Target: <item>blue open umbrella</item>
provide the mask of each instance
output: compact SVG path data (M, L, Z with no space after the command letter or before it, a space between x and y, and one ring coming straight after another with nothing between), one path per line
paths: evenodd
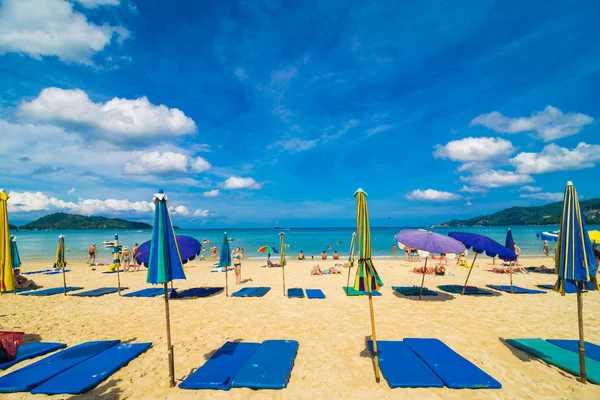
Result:
M12 265L14 269L19 268L22 264L20 258L15 236L11 235L10 238L10 248L12 261Z
M558 255L555 260L558 279L553 290L565 295L565 284L572 283L577 285L578 320L579 328L579 343L580 375L583 383L587 383L586 374L584 338L583 332L582 295L583 285L592 282L594 290L599 290L596 276L598 267L594 254L593 249L582 213L575 188L570 180L565 188L559 235L556 250Z
M514 253L514 251L515 245L511 229L509 228L507 232L505 244L506 249L512 249ZM513 284L512 267L509 267L510 277L511 294L512 293L514 293L513 286ZM507 261L517 261L517 258L515 253L515 257L511 260L509 256L508 259L504 259Z
M168 208L167 197L161 189L159 193L154 195L153 201L155 205L154 220L148 263L147 279L147 283L156 284L163 284L164 292L167 333L168 356L170 387L175 386L173 348L171 344L171 338L169 308L168 283L175 279L186 279L182 266L183 264L177 242L176 237Z
M194 258L201 253L201 245L199 241L192 237L184 235L177 235L176 238L177 244L180 254L182 263L185 264L190 261L196 259ZM136 258L139 264L148 267L148 263L150 250L151 241L147 241L140 245L137 252L138 256Z
M492 258L497 256L503 260L512 260L515 256L514 250L509 249L497 242L483 235L461 232L449 232L448 235L453 238L463 243L467 249L472 248L475 254L471 267L468 273L462 293L464 295L471 272L478 254L484 253Z
M226 276L226 296L228 296L228 282L227 269L232 265L230 248L228 238L225 231L223 241L221 249L220 257L218 265L221 267L225 268Z

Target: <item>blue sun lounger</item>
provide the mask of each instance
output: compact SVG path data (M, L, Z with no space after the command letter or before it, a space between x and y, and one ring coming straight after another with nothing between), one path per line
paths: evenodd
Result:
M189 298L201 298L208 297L214 295L223 291L225 289L222 287L202 287L200 288L192 288L184 290L180 292L174 291L170 294L170 298L174 299Z
M150 287L152 288L147 288L137 291L129 293L122 295L122 297L144 297L148 298L152 297L156 297L164 294L164 290L161 286L160 288L156 287ZM171 293L171 289L169 287L168 292Z
M73 294L73 296L86 297L98 297L118 292L118 288L114 287L105 287L101 288L95 289L89 291ZM121 291L128 289L127 287L120 287Z
M282 389L286 387L293 367L298 348L298 342L293 340L268 340L263 342L234 378L232 382L232 387L244 387L254 389Z
M19 295L24 296L46 296L60 294L64 293L64 288L62 287L58 287L56 288L52 288L22 293ZM81 290L84 288L82 287L73 287L67 286L66 291L69 292L74 291Z
M465 291L465 295L494 295L494 292L476 287L472 286L467 286ZM444 291L455 294L462 294L463 286L461 285L441 285L437 287Z
M270 287L246 287L232 294L233 297L261 297L263 296L270 291Z
M226 342L223 346L214 353L203 365L181 382L179 387L185 389L203 389L230 390L233 379L261 345L260 343L240 342Z
M58 270L53 270L55 271L47 271L43 273L46 275L51 275L62 274L62 271ZM71 270L66 269L64 272L66 273L71 272Z
M460 389L475 389L480 388L499 389L503 386L497 381L478 367L457 353L438 339L420 338L405 338L404 343L426 363L449 388Z
M545 340L550 343L570 351L574 352L578 354L579 340L571 340L549 339ZM585 353L585 357L590 358L597 361L600 361L600 346L586 341L584 343Z
M530 289L524 288L517 286L513 286L513 291L511 292L511 286L509 285L487 285L489 288L494 289L500 291L517 294L546 294L547 292L540 290Z
M393 290L398 293L405 296L419 296L421 290L420 286L392 286ZM438 296L439 293L424 287L422 293L423 296Z
M443 387L444 385L442 381L429 367L424 361L419 358L403 341L377 341L379 366L384 377L391 388L406 387L418 388L419 387ZM367 343L369 349L373 355L373 343L370 339Z
M8 361L2 360L2 357L0 357L0 370L4 370L24 360L30 359L41 356L54 351L65 348L66 344L61 343L47 342L34 342L29 344L21 345L17 350L15 359Z
M115 274L117 273L116 269L115 271L106 271L100 273L102 274ZM118 272L120 273L124 271L125 270L120 269Z
M304 292L302 288L289 288L287 292L288 298L304 298Z
M326 297L322 290L320 289L306 289L306 295L308 299L325 299Z
M74 366L88 359L113 346L117 345L121 341L115 340L110 341L100 341L88 342L68 348L4 376L0 378L0 393L25 392L29 391L46 381Z
M52 272L52 270L36 270L38 271L22 272L23 275L28 275L39 274L43 273Z
M109 377L114 373L144 352L151 346L151 343L135 343L133 344L117 344L95 355L41 384L31 391L32 394L79 394L84 393L94 388Z

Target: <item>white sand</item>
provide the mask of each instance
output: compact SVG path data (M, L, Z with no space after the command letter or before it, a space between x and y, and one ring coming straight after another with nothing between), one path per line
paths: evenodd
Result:
M390 286L420 284L421 276L410 272L401 260L376 260L376 266L385 284L381 297L374 297L378 340L400 340L406 337L431 337L438 338L501 382L502 390L390 389L383 378L380 384L375 383L372 362L365 345L365 338L371 335L368 301L366 297L346 297L341 288L346 282L346 270L340 275L309 276L314 262L290 260L286 269L286 287L321 288L327 296L326 300L289 299L282 294L282 270L260 268L261 261L244 261L243 272L244 286L269 286L273 289L263 298L227 298L223 293L209 298L171 301L171 322L175 352L175 371L177 381L184 378L227 340L261 341L269 339L293 339L299 341L299 350L288 387L280 391L254 391L246 389L234 389L228 392L214 391L188 391L177 388L168 388L164 302L162 298L121 298L115 294L97 298L65 297L61 295L47 297L0 295L0 325L7 329L20 329L29 334L26 340L60 341L72 345L91 340L118 339L125 341L151 341L155 346L82 398L177 399L181 398L354 399L374 398L441 399L600 399L600 386L581 384L574 376L526 355L503 343L504 338L535 337L577 339L576 295L562 296L553 292L541 295L502 295L497 297L441 296L420 301L396 296ZM116 285L117 275L103 275L80 263L70 263L67 284L88 289ZM211 262L195 262L185 268L188 279L174 283L180 289L204 286L224 286L225 273L209 273ZM584 295L585 340L600 343L599 293ZM509 277L488 272L490 259L484 258L471 275L470 284L482 286L492 283L509 284ZM468 268L450 266L454 276L438 277L427 275L424 283L432 289L441 284L463 284ZM531 274L514 276L515 284L530 288L542 283L554 283L555 275ZM146 288L144 272L121 274L121 282L131 290ZM35 281L47 287L62 286L62 276L30 275ZM4 399L28 399L46 397L18 393L0 396ZM48 263L25 264L23 271L38 269L52 265ZM526 265L550 264L547 259L524 259ZM34 361L25 361L7 371L13 371ZM230 289L235 291L234 278L230 272ZM332 265L334 261L319 262L323 267Z

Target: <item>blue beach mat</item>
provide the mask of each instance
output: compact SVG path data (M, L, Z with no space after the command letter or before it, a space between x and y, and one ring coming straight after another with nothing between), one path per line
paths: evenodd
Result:
M16 288L16 292L18 293L22 292L26 292L34 290L39 290L40 288L41 287L36 287L30 286L26 288ZM10 293L9 291L8 293Z
M233 379L261 345L259 343L241 342L226 342L223 346L214 353L203 365L181 382L179 387L185 389L207 389L230 390Z
M80 363L119 343L119 340L101 341L88 342L68 348L4 376L0 378L0 393L24 392L29 391L51 378Z
M157 297L164 294L164 290L163 288L151 287L152 288L148 288L126 294L125 294L121 297L143 297L148 298L153 297ZM168 292L171 293L171 289L169 287ZM176 288L172 289L176 291Z
M268 340L263 342L234 378L232 382L232 387L245 387L253 389L282 389L286 387L293 367L298 348L298 342L293 340Z
M106 271L100 273L102 274L115 274L117 273L116 269L115 271ZM118 271L119 273L124 272L124 269L123 271L122 269Z
M404 387L443 387L444 385L442 381L406 344L401 341L377 341L379 366L384 377L391 388ZM370 339L367 343L369 349L373 355L373 343Z
M573 352L580 354L578 349L579 345L579 340L569 340L551 339L547 339L546 341L560 347ZM600 346L586 341L584 343L585 353L585 357L590 358L597 361L600 361Z
M472 286L467 286L465 293L465 295L493 295L494 293L488 290L487 290ZM441 285L437 287L444 291L451 293L458 294L462 294L463 286L461 285Z
M513 286L513 292L511 292L511 288L510 285L486 285L489 287L496 290L510 293L519 294L546 294L547 292L540 290L530 289L524 288L517 286Z
M306 295L308 299L325 299L326 297L322 290L320 289L306 289Z
M199 298L208 297L214 295L223 291L225 289L222 287L204 287L200 288L192 288L188 289L178 292L175 289L170 295L170 299L194 298Z
M91 290L84 292L73 294L73 296L86 297L98 297L103 296L109 294L116 293L119 291L117 287L102 287L104 288L99 288ZM128 289L127 287L120 287L121 291Z
M355 290L354 287L342 287L343 291L349 296L359 296L368 295L368 293L367 292ZM381 293L378 291L373 291L371 296L381 296ZM347 291L348 288L348 293Z
M24 360L31 359L66 347L66 344L61 343L47 342L35 342L24 345L21 345L17 350L15 359L7 362L0 354L0 370L4 370Z
M405 296L419 296L421 290L420 286L392 286L392 289L398 293ZM424 287L422 293L423 296L438 296L439 293Z
M52 270L36 270L38 271L22 272L23 275L28 275L39 274L43 273L52 272Z
M506 342L513 346L545 361L577 376L580 374L579 355L575 352L563 348L538 338L525 338L523 339L507 339ZM600 362L586 356L586 371L588 381L596 384L600 384Z
M575 284L574 283L569 281L565 281L565 293L568 294L572 294L577 292L577 288ZM535 286L539 287L543 289L552 290L553 290L554 284L541 284ZM588 286L584 288L583 292L592 291L594 290L593 285L592 287L591 282L588 282Z
M114 373L144 352L153 344L150 343L137 343L133 344L120 344L113 346L82 362L43 383L31 391L32 394L80 394L89 391L108 378Z
M263 296L270 291L270 287L246 287L232 294L233 297L261 297Z
M58 287L56 288L52 288L22 293L19 295L24 296L46 296L60 294L64 293L64 288L62 287ZM74 291L81 290L84 288L82 287L73 287L67 286L66 291L69 292Z
M62 274L62 271L60 270L56 270L47 272L49 271L44 272L44 275L51 275ZM68 270L68 269L63 272L67 273L72 271L70 270Z
M437 375L449 388L460 389L475 389L482 388L499 389L503 386L497 381L478 367L457 353L441 341L437 339L423 338L405 338L403 342L420 357Z
M288 298L304 298L304 292L302 288L289 288L287 292Z

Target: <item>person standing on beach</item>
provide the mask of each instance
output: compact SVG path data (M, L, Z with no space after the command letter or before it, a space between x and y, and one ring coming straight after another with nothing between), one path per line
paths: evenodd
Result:
M131 253L128 247L129 246L124 246L122 250L121 255L123 266L123 271L128 273L130 269Z
M133 270L135 272L139 271L139 264L137 258L139 255L139 247L138 243L134 243L133 248L132 254Z
M95 243L88 249L89 257L86 264L90 265L95 265L96 263L96 245Z
M218 259L217 258L218 251L216 246L213 245L211 249L212 255L214 260Z
M543 250L546 257L549 257L549 253L551 249L549 243L548 244L547 240L544 240Z
M232 253L232 257L236 278L236 284L239 285L241 284L241 265L242 267L241 261L243 258L243 254L240 248L241 247L236 247L236 248Z
M520 255L521 251L520 247L518 246L516 242L514 242L514 246L515 258L515 266L518 266L518 259Z

